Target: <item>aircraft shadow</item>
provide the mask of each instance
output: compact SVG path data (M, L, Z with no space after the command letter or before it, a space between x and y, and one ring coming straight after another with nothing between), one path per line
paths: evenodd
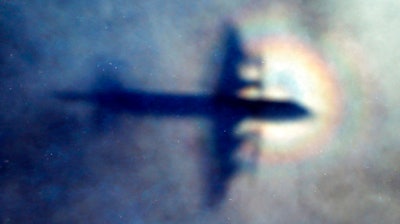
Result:
M98 81L90 92L84 93L72 91L59 91L54 93L57 98L66 101L85 101L95 106L95 122L101 126L107 117L113 117L123 112L138 116L143 115L184 117L188 116L209 118L213 123L213 134L214 148L207 157L211 159L204 166L206 167L204 175L207 188L206 193L205 204L210 207L217 206L225 197L230 180L237 172L239 167L233 156L237 150L240 140L234 134L234 129L239 122L246 118L259 118L269 120L292 120L312 116L309 111L296 103L291 101L253 100L247 100L235 96L235 92L249 84L240 79L237 68L247 57L242 49L238 33L233 26L227 26L223 39L224 57L215 94L203 96L195 95L171 94L137 91L126 89L113 77L117 76L113 70L103 70L97 74Z

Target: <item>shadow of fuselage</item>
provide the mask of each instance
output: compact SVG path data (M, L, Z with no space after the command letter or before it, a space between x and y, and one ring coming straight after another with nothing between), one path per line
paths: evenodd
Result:
M300 118L310 114L308 111L294 102L288 101L259 100L247 99L236 97L230 97L225 95L205 96L153 93L141 91L118 90L117 91L90 93L81 93L64 91L55 93L56 98L66 101L85 101L93 104L100 108L104 108L114 113L118 113L127 112L136 115L173 116L177 115L186 116L203 116L212 117L218 115L222 115L227 118L232 118L236 122L246 117L256 118L270 120L283 120Z
M218 85L215 94L210 96L176 94L156 93L128 90L114 83L111 88L97 88L90 92L82 93L71 91L62 91L54 93L57 98L66 101L83 101L94 105L103 114L129 113L138 116L143 115L185 117L183 116L206 117L212 120L214 125L213 135L215 148L209 155L211 159L209 164L205 164L208 169L205 175L208 188L206 202L207 206L216 206L224 197L230 180L239 168L233 157L240 141L234 134L234 128L240 121L246 118L255 118L275 121L300 119L311 115L309 111L296 103L291 101L277 101L260 99L256 100L245 99L236 96L235 92L249 84L241 80L236 67L245 60L245 55L242 50L238 34L233 27L228 26L224 39L225 53ZM111 81L102 81L108 85Z

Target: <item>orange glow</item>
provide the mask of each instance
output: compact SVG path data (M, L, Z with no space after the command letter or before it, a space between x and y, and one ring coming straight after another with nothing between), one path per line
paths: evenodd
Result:
M251 134L258 136L244 143L239 153L239 157L249 158L248 154L254 154L254 150L260 151L257 160L263 162L286 162L300 160L321 152L323 148L335 134L336 129L341 120L341 114L343 106L342 95L336 79L336 74L317 52L309 46L290 36L272 36L256 41L247 43L245 47L250 56L262 62L258 64L243 64L240 69L244 79L257 80L261 83L261 88L251 87L242 90L239 95L246 98L260 98L276 100L289 100L297 102L306 108L313 114L312 118L303 120L283 122L269 122L257 120L249 120L243 123L238 129L238 135L245 135ZM253 147L248 146L251 140Z

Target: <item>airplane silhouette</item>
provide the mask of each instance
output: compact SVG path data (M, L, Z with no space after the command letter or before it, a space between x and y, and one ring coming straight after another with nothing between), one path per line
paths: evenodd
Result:
M228 25L224 42L226 49L216 94L206 96L194 95L156 93L124 89L121 84L110 76L101 76L99 86L90 92L84 93L69 91L59 91L55 93L56 98L66 101L84 101L95 105L103 115L125 112L135 115L174 116L180 117L189 116L204 116L210 118L214 124L214 131L215 149L211 154L209 164L204 164L210 169L205 176L208 184L206 203L209 207L216 205L224 198L230 180L238 169L238 164L233 157L240 141L233 133L235 126L245 118L257 118L275 121L301 119L312 115L309 111L293 101L253 100L241 98L235 95L235 91L244 87L249 84L239 78L237 66L245 60L246 56L242 49L238 33L232 26Z

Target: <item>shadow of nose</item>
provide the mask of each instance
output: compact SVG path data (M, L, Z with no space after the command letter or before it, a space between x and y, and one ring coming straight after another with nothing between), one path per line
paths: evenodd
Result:
M274 103L269 105L269 107L267 107L261 112L263 117L264 116L269 118L272 120L285 120L289 121L296 120L312 116L312 112L307 109L297 102L285 101L284 102L274 101Z

